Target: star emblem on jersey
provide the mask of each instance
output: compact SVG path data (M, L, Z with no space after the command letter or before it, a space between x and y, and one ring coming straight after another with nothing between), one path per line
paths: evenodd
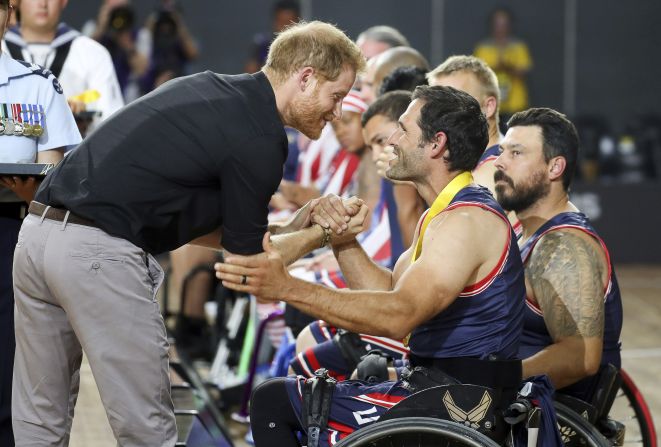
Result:
M458 422L476 429L480 427L479 423L484 419L491 403L492 399L487 391L485 391L479 403L473 408L467 411L464 410L456 405L449 391L446 391L443 397L443 402L450 417L453 421Z

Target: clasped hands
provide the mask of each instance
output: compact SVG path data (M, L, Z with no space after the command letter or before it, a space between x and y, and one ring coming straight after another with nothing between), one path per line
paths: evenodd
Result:
M320 226L325 231L324 240L330 235L330 244L336 247L352 242L359 233L363 231L368 209L361 199L354 197L343 200L334 194L310 201L303 207L278 231L278 235L282 234L285 239L279 240L277 250L268 231L265 235L262 244L264 252L256 255L246 256L226 254L224 262L215 264L216 276L221 279L224 286L235 291L252 294L264 301L277 301L286 294L291 285L292 279L288 272L280 252L295 248L286 246L290 244L304 243L306 235L296 232L314 225Z

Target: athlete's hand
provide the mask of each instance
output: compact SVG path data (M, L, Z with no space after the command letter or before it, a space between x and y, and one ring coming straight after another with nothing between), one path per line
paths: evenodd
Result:
M254 295L262 301L279 301L282 294L291 278L284 264L281 256L273 247L270 237L270 233L266 232L263 241L264 253L252 256L228 255L223 263L215 263L216 276L222 280L222 284L229 289Z
M349 228L349 223L352 217L358 214L363 204L361 199L354 197L344 200L332 193L317 200L313 207L311 216L312 222L317 224L327 229L331 229L336 234L341 234Z
M356 236L365 230L365 221L369 211L368 205L361 204L357 214L351 217L347 225L347 229L340 234L332 234L330 242L333 247L338 247L354 240Z
M9 176L2 176L0 179L0 184L14 192L20 199L28 203L33 200L34 196L39 185L35 177L27 177L26 179L16 176L11 177Z
M378 156L376 160L377 173L382 177L387 179L386 172L389 168L390 161L396 158L393 146L387 144Z

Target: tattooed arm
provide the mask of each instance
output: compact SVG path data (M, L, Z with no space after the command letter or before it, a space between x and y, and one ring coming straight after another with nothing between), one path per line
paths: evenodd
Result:
M527 287L542 310L545 323L554 343L523 362L524 377L539 374L548 374L556 388L562 388L597 372L601 361L604 327L604 285L608 275L605 255L597 242L585 233L572 229L554 231L545 235L537 244L525 269Z

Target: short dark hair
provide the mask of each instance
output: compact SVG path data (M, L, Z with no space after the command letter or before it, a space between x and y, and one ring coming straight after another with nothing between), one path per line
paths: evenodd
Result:
M513 115L507 123L509 128L519 126L539 126L542 132L543 148L543 154L546 162L550 161L552 158L560 156L566 159L566 167L562 176L563 187L567 192L572 181L575 171L577 162L579 146L579 139L577 131L573 123L563 114L555 110L548 108L531 108L524 111L518 112Z
M428 84L426 76L426 70L413 66L403 66L395 69L383 79L378 95L382 95L388 92L398 90L404 90L413 91L418 86Z
M428 143L434 140L437 132L443 131L447 137L447 146L448 152L446 156L450 171L471 171L475 168L487 145L489 140L487 120L481 110L478 102L469 94L451 87L441 86L418 86L413 93L412 100L420 99L424 101L417 124L422 132L420 144Z
M381 96L374 101L362 115L362 124L363 128L375 115L382 115L394 122L397 122L400 116L405 112L411 101L411 91L398 90L389 92Z

